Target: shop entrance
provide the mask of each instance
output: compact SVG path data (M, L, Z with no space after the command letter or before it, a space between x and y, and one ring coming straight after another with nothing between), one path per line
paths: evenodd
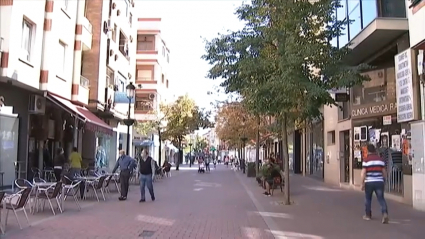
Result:
M349 183L350 181L350 162L349 164L350 158L350 132L351 131L347 130L345 131L341 131L339 140L340 144L340 182L345 183Z

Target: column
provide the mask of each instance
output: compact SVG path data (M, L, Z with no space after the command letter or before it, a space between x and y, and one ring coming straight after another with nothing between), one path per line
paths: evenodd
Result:
M45 9L45 15L43 31L42 53L41 64L40 78L39 83L40 90L46 91L49 79L49 69L52 65L51 62L51 58L53 54L51 53L54 49L56 45L53 41L53 36L51 31L52 29L52 22L53 12L54 0L46 0Z

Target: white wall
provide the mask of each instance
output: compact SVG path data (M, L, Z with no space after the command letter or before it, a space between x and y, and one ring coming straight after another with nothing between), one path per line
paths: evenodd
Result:
M74 46L75 44L75 30L77 11L77 1L68 1L68 6L66 9L63 1L55 1L54 4L52 22L52 49L48 50L49 64L48 68L49 72L49 81L47 86L48 91L55 93L70 100L71 98L71 92L73 73ZM60 41L66 44L66 48L64 64L63 66L56 63L63 61L62 59L58 59L57 51L59 50L59 41ZM61 67L65 67L63 73L59 70Z
M14 73L17 80L38 90L39 84L41 60L43 32L45 1L40 0L38 1L15 1L12 7L1 7L0 16L0 36L4 38L3 46L4 48L9 47L9 64L7 72L7 76L11 78ZM23 57L21 48L22 26L24 17L34 24L33 36L31 50L31 59L28 61Z
M411 5L411 1L410 0L406 0L407 8L407 14L409 22L409 26L410 46L413 47L425 40L425 7L420 8L414 15L412 11L417 10L414 8L416 7L412 8L407 7Z

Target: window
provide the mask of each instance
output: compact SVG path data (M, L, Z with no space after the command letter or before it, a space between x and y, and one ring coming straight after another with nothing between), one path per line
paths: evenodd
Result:
M123 55L127 57L128 55L128 46L127 41L128 43L126 36L122 33L124 32L120 31L119 40L119 50Z
M59 41L58 47L58 51L56 52L57 60L57 75L61 76L65 73L66 59L66 51L67 45L61 41Z
M165 79L164 74L162 74L162 78L161 83L165 84L163 83L165 83Z
M167 54L167 63L169 63L169 54Z
M361 14L360 0L350 0L352 1L348 1L348 17L350 21L349 32L350 36L349 34L350 39L353 39L357 34L361 32L362 29Z
M378 1L362 0L361 5L362 3L362 13L363 27L367 27L378 15L378 12L377 7Z
M166 80L166 88L170 87L169 86L169 82L170 81Z
M117 30L117 26L115 23L114 26L112 30L111 35L113 41L116 42L116 36L117 38L116 34Z
M22 35L21 44L23 59L27 61L31 61L31 52L32 48L33 36L34 25L28 21L24 19L23 21L22 28Z
M114 72L111 68L107 67L106 83L106 87L107 86L110 88L114 88Z
M337 20L340 22L346 21L347 9L347 4L346 0L341 0L340 3L341 7L336 10ZM343 28L346 28L341 30L341 34L338 38L338 47L341 48L345 46L349 41L348 40L348 29L347 25L344 25Z
M328 132L327 133L327 145L334 145L336 141L335 136L335 131L330 131Z
M155 43L154 45L155 40L155 36L138 35L137 42L137 50L140 51L148 51L155 50Z
M136 98L135 109L137 110L146 111L150 111L154 109L154 97L150 96L153 94L143 94L141 95L137 95Z
M162 56L165 57L165 47L163 45L162 50Z
M129 1L127 0L125 0L126 6L126 17L128 17L129 13Z
M152 70L137 70L137 81L148 81L153 80L152 77Z

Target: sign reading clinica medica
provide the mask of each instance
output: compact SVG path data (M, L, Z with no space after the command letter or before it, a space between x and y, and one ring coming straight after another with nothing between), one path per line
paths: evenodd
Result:
M408 49L403 52L395 56L395 63L396 85L397 111L397 122L406 122L414 120L414 114L413 91L412 66L411 65L411 51L412 50Z

